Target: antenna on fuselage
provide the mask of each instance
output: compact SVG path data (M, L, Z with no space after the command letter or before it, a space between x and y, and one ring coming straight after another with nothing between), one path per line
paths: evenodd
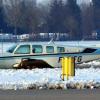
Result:
M53 36L52 35L50 42L49 40L48 44L55 44L54 41L54 33Z
M52 39L47 43L50 44L52 43L55 44L54 42L54 38L50 38Z

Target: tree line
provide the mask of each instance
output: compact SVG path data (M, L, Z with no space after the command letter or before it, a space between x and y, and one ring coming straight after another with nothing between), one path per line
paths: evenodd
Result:
M84 3L80 5L77 4L77 0L66 0L66 2L65 2L62 0L50 0L52 1L48 4L46 5L38 4L37 6L36 0L7 0L10 2L8 3L1 2L4 0L0 0L0 31L6 33L21 34L26 33L30 34L47 33L65 33L69 35L69 40L77 40L84 39L90 36L93 31L99 31L100 29L100 0L92 0L92 2L88 4L86 3Z

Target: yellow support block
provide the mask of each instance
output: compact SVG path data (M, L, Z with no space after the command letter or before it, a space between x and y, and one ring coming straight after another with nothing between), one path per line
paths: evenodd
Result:
M61 61L62 69L62 77L63 81L65 76L68 80L69 75L70 76L75 76L75 62L74 57L64 57L64 59L63 57Z
M71 76L75 76L75 61L73 57L69 57L69 66L67 66L68 68L68 75Z
M65 73L65 75L68 79L69 73L69 68L68 70L69 62L69 58L68 57L64 59L64 66L65 72L64 70Z

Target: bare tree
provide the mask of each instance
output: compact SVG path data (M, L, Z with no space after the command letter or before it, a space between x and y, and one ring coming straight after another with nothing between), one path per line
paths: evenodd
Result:
M83 34L83 38L87 38L87 37L91 36L91 34L94 28L93 15L93 7L90 3L89 5L87 4L83 4L81 5L82 9L82 28Z
M22 0L9 0L9 5L6 6L6 16L8 25L12 26L13 28L14 26L14 33L17 34L17 28L21 28L27 32L32 32L30 33L35 32L36 32L38 27L39 27L40 23L40 11L38 7L37 9L36 2L33 0L34 1Z
M26 24L29 29L30 32L35 32L33 33L37 32L37 29L40 23L39 16L39 10L36 6L36 5L33 4L32 1L27 3L26 16Z
M14 33L16 36L17 32L17 29L19 26L21 14L19 5L21 0L9 0L9 5L6 6L6 20L8 24L9 25L13 27L14 27Z

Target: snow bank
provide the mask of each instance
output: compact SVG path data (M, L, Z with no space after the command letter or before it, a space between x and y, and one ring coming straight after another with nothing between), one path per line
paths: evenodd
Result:
M55 68L57 69L41 69L25 70L24 69L18 70L9 69L7 70L0 70L0 89L16 89L14 90L19 89L45 89L60 88L65 89L69 87L72 88L80 88L84 86L85 87L87 86L91 88L92 87L96 87L98 85L99 89L100 87L100 75L99 77L100 73L100 69L98 68L94 69L94 68L81 69L77 69L75 70L76 74L75 77L70 77L69 80L62 81L61 76L61 69L59 68Z

